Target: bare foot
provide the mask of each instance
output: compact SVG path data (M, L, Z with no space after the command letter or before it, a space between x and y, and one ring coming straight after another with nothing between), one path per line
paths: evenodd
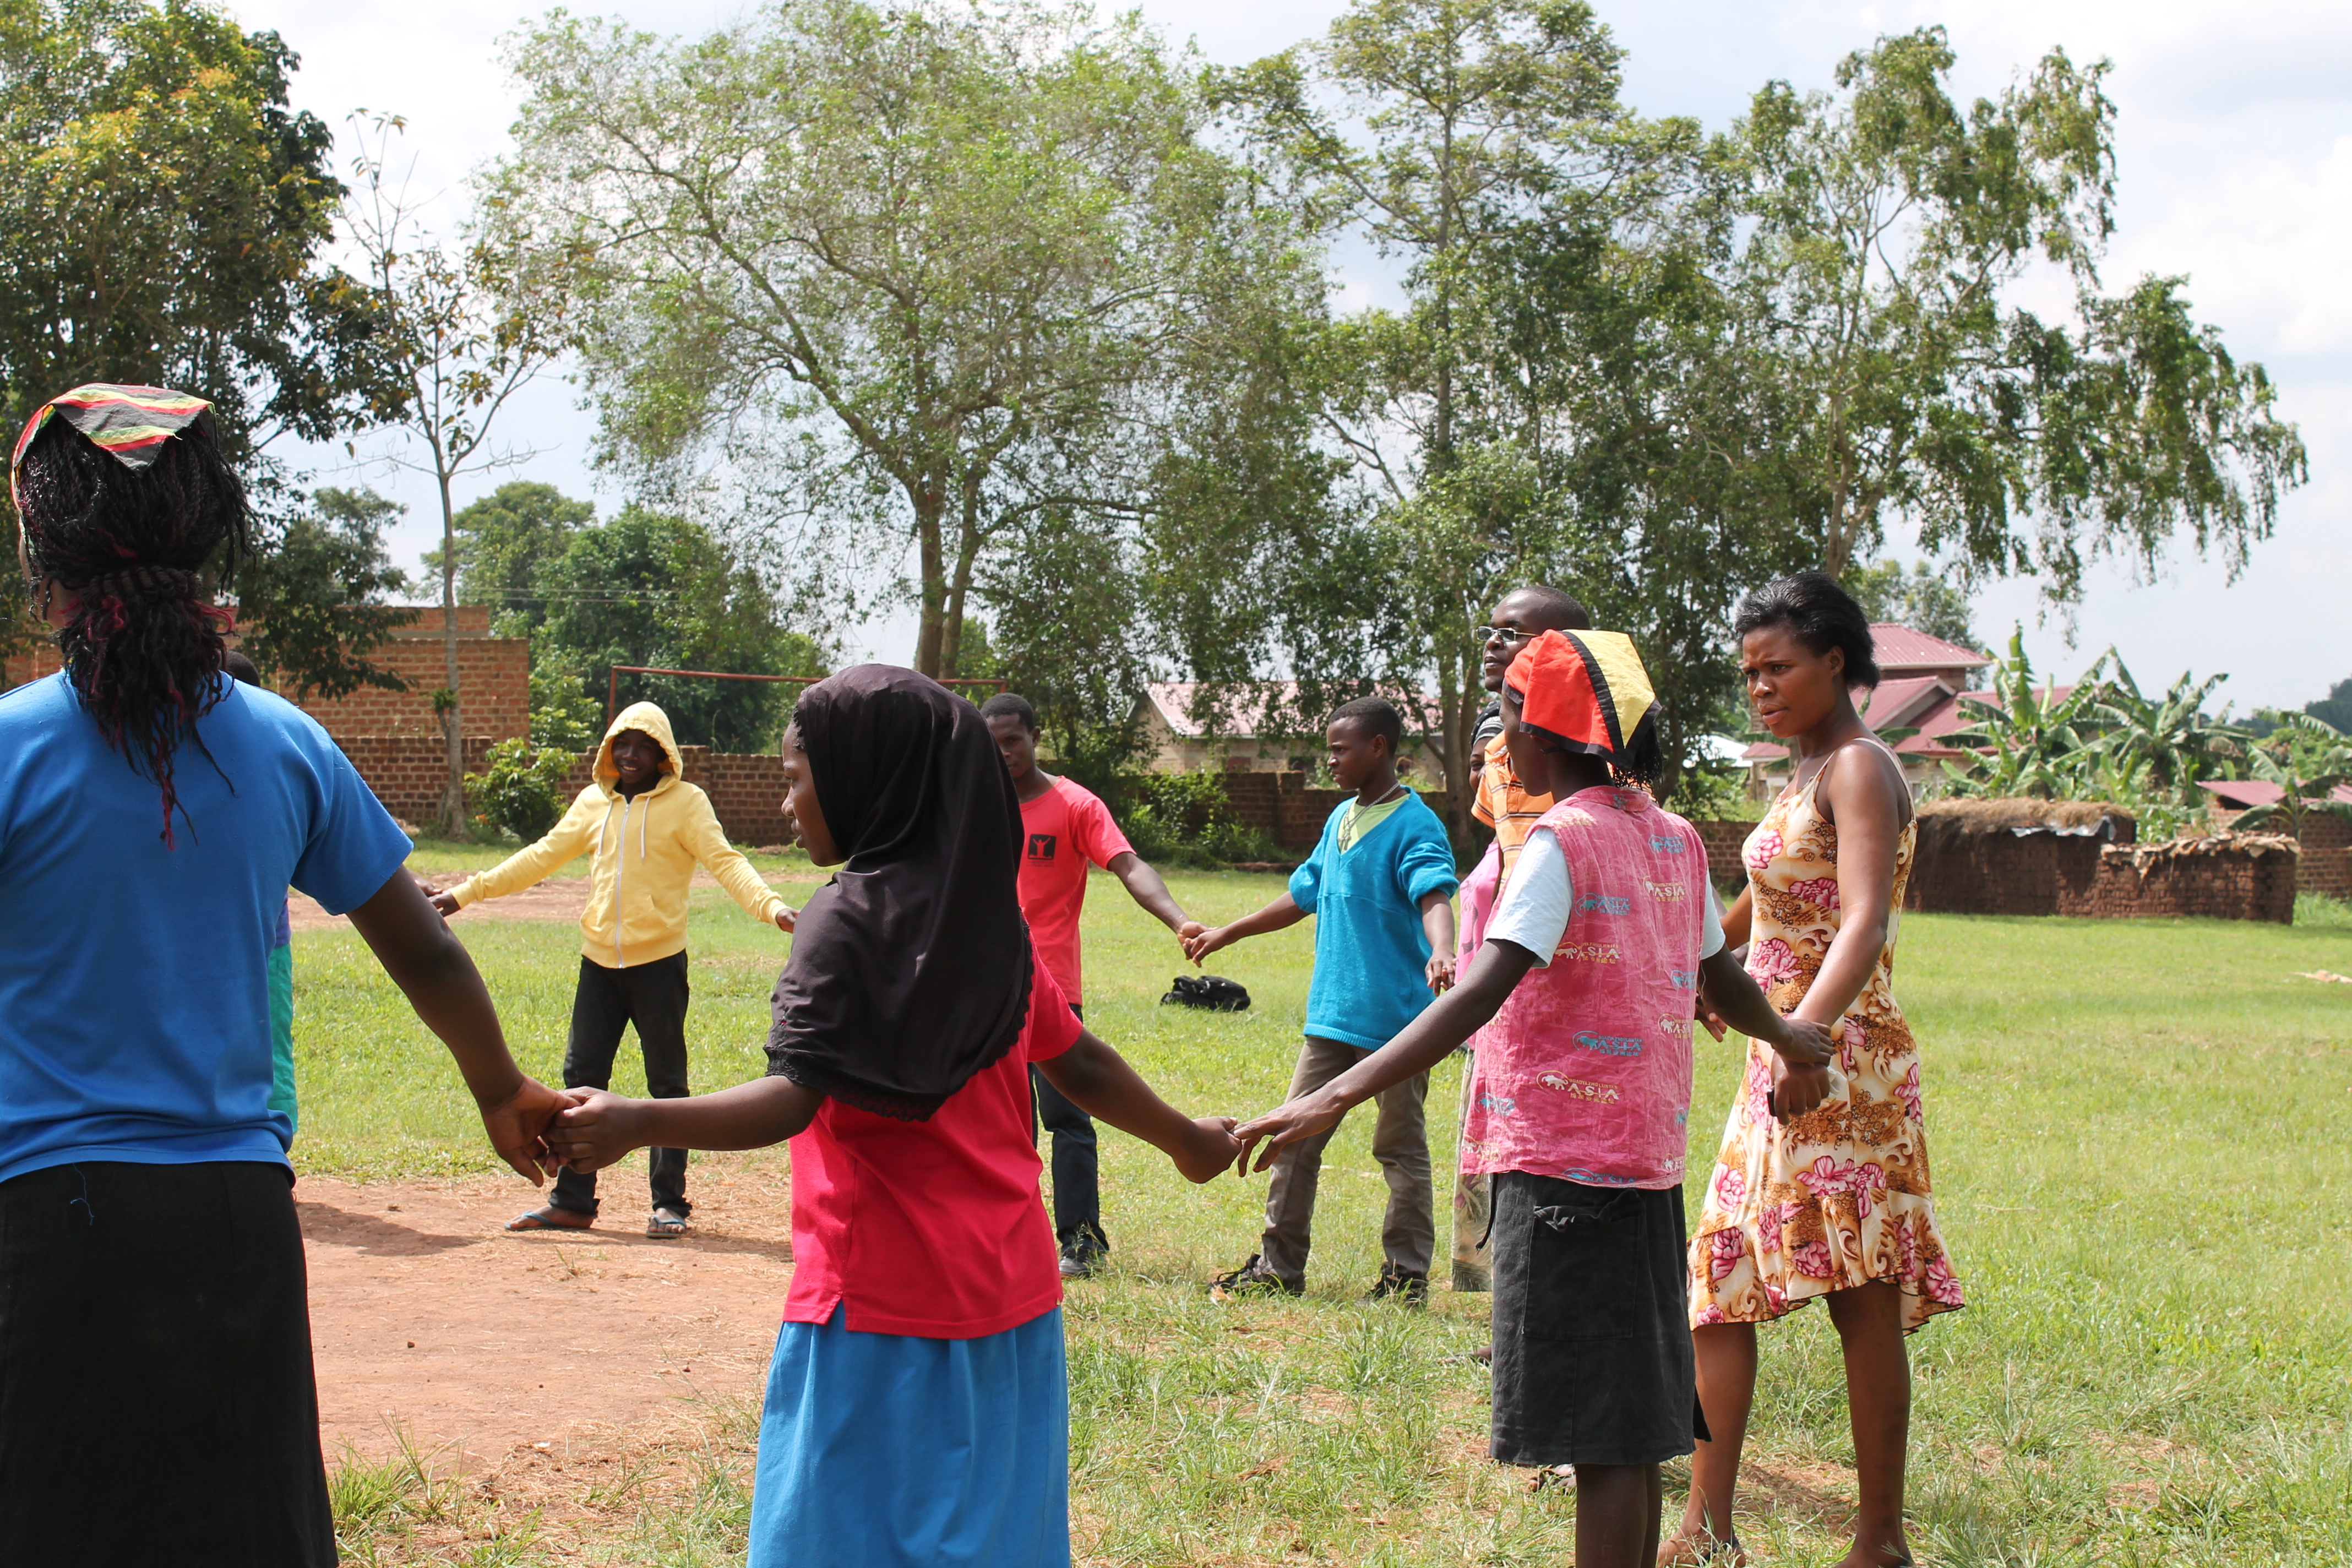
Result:
M1748 1559L1736 1537L1722 1539L1711 1537L1702 1527L1681 1530L1662 1546L1657 1560L1658 1568L1747 1568Z
M1907 1542L1899 1542L1874 1549L1868 1548L1857 1542L1837 1563L1834 1568L1911 1568L1914 1561L1907 1549Z
M507 1223L504 1228L510 1232L527 1232L552 1229L586 1229L593 1226L594 1217L549 1205L520 1215Z

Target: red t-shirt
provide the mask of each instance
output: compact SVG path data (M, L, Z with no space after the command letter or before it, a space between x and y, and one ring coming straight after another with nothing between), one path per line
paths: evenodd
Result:
M1032 1131L1028 1063L1057 1057L1074 1045L1081 1027L1043 961L1035 961L1029 1014L1022 1037L997 1063L973 1077L926 1122L900 1122L828 1099L804 1131L791 1140L793 1275L783 1316L786 1321L824 1323L839 1304L849 1330L943 1339L981 1338L1025 1323L1057 1306L1062 1297L1055 1238L1039 1194L1040 1162Z
M1083 1003L1079 926L1090 864L1102 867L1131 847L1099 798L1064 777L1056 777L1045 794L1022 805L1024 842L1018 896L1036 948L1071 1005Z

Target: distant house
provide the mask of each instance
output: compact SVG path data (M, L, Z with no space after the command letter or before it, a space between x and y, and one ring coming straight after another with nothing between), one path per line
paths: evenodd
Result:
M1156 773L1187 772L1205 767L1240 772L1311 772L1324 761L1324 744L1321 731L1303 733L1278 721L1276 714L1296 721L1297 682L1270 680L1234 689L1216 727L1193 717L1193 707L1202 687L1187 681L1149 684L1134 712L1144 732L1148 770ZM1433 739L1440 726L1436 706L1426 695L1386 693L1401 709L1408 731L1400 756L1401 771L1425 789L1444 787L1443 764Z
M1858 698L1861 715L1874 731L1916 731L1890 742L1915 795L1941 773L1941 761L1960 759L1967 752L1946 738L1976 721L1959 701L1964 695L1990 702L1994 694L1976 687L1976 673L1993 665L1993 658L1897 624L1873 624L1874 654L1883 676L1878 687ZM1791 773L1788 748L1771 741L1748 744L1740 754L1749 767L1751 794L1768 799L1787 784ZM2069 688L2053 688L2053 698L2063 698Z

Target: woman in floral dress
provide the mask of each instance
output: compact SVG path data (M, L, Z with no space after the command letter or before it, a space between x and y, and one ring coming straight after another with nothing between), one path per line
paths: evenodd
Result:
M1797 764L1791 782L1743 847L1749 884L1725 919L1727 940L1750 943L1747 968L1785 1015L1843 1027L1842 1057L1822 1068L1789 1068L1774 1052L1751 1044L1745 1080L1730 1112L1691 1249L1691 1310L1701 1400L1712 1440L1698 1444L1686 1516L1660 1563L1744 1562L1732 1528L1733 1490L1758 1369L1756 1328L1823 1296L1843 1343L1860 1493L1855 1541L1841 1568L1872 1568L1910 1562L1901 1519L1910 1384L1903 1336L1964 1302L1934 1217L1916 1047L1890 987L1898 921L1917 832L1901 766L1858 717L1850 691L1877 682L1867 617L1832 578L1807 571L1749 595L1736 617L1748 693L1764 727L1791 743Z

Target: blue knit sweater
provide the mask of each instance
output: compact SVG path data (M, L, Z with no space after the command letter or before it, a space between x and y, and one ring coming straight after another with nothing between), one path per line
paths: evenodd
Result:
M1317 919L1315 966L1308 996L1305 1033L1369 1050L1382 1047L1432 1000L1424 973L1431 951L1417 902L1433 889L1452 894L1458 885L1451 847L1442 822L1415 792L1408 790L1405 801L1343 853L1337 846L1337 830L1354 802L1343 800L1330 815L1312 857L1291 875L1288 889L1296 904Z

